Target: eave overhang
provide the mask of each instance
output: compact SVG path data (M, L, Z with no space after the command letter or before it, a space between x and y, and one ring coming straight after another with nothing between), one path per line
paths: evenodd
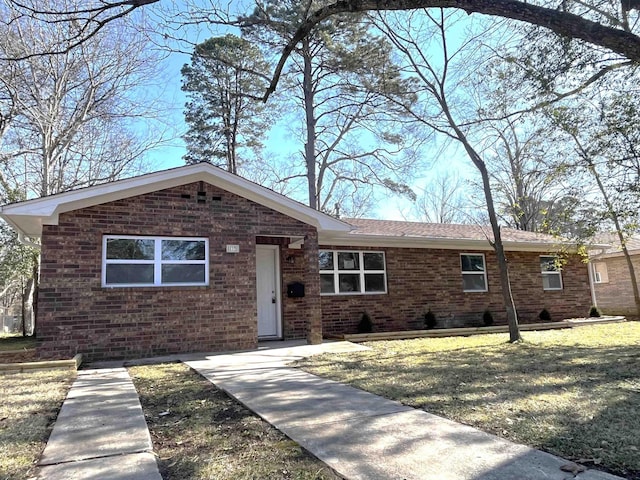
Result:
M243 178L206 163L199 164L166 170L40 198L7 205L0 207L0 216L21 234L33 238L41 236L43 225L57 225L60 214L187 184L202 181L262 205L317 228L319 232L338 233L349 232L352 228L349 224L311 208Z

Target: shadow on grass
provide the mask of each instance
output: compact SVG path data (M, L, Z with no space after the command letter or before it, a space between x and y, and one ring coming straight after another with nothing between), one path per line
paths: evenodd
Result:
M36 347L36 341L35 337L31 336L27 337L19 336L8 336L0 335L0 352L16 350L31 349Z
M137 388L158 458L159 469L164 479L195 479L214 478L221 479L294 478L302 480L322 479L333 480L338 479L326 466L315 459L299 446L191 370L184 364L166 364L146 367L131 367L130 372Z
M640 350L636 345L601 347L537 344L495 345L430 352L426 349L416 352L393 351L393 344L389 343L371 352L348 356L315 357L299 364L304 369L425 410L546 451L636 479L640 479L640 393Z

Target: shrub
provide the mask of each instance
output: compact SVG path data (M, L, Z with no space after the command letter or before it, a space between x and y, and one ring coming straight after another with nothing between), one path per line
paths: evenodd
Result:
M601 317L602 315L600 310L594 305L593 307L592 305L589 311L589 317L594 318Z
M358 333L371 333L373 329L373 324L371 319L369 315L365 312L363 312L361 316L360 322L358 324L357 329Z
M425 313L424 317L425 325L426 329L432 329L436 327L437 321L435 314L429 309L427 313Z
M549 311L545 308L543 308L539 315L539 319L543 321L551 321L551 315Z
M493 325L494 321L494 319L492 314L489 309L485 310L482 316L482 319L485 326L489 326Z

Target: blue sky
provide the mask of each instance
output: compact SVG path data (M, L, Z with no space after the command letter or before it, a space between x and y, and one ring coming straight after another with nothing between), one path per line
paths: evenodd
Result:
M180 136L186 129L183 112L186 98L180 88L181 84L181 67L190 61L189 55L175 52L169 55L164 61L164 71L161 82L162 87L158 94L168 106L162 121L171 126L175 132L174 137L168 143L149 152L148 158L152 169L158 170L176 167L184 165L183 156L186 152L185 145ZM473 175L474 171L470 169L462 152L456 148L449 148L444 152L440 152L441 158L427 162L431 166L416 177L410 184L416 189L417 193L430 179L439 175L444 170L454 170L459 172L460 176L467 178ZM266 148L275 156L286 155L303 147L295 140L290 138L291 134L282 128L276 128L269 132L265 144ZM386 219L397 220L405 219L411 207L411 202L402 198L390 197L384 199L370 216ZM224 32L207 32L193 30L191 33L187 32L190 41L195 42L201 41L215 34L220 34ZM425 155L435 154L435 147L432 151L425 149Z

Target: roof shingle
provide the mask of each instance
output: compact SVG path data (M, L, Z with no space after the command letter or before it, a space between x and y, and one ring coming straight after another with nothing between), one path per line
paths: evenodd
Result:
M342 220L353 226L352 235L374 235L398 237L416 237L440 239L473 240L493 240L493 234L490 226L454 224L422 223L418 222L398 221L367 219L354 219L348 218ZM502 241L543 243L556 244L562 241L550 235L507 228L501 228Z

